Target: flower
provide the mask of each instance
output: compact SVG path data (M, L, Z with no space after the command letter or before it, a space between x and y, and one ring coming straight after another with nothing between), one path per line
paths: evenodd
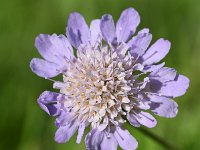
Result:
M59 143L66 143L74 134L78 129L77 143L80 143L86 127L90 125L91 131L85 136L85 142L87 150L116 150L119 145L122 149L129 150L137 149L138 144L134 137L127 130L122 127L124 123L128 122L135 127L145 126L149 128L155 127L157 123L156 119L149 113L149 110L155 114L162 117L171 118L176 117L178 110L178 106L176 102L171 99L183 95L186 91L189 85L189 79L184 76L177 73L175 69L166 67L164 63L158 64L167 54L170 49L170 42L162 38L156 41L153 45L149 46L152 39L152 36L146 28L138 32L137 36L133 36L140 21L140 17L137 11L131 7L123 11L115 27L112 16L107 14L100 19L92 21L89 28L84 19L79 13L72 13L69 17L66 32L67 38L63 35L52 35L40 34L35 41L35 46L44 59L37 58L33 58L30 64L31 70L39 76L54 82L53 87L59 90L59 93L47 91L43 92L37 100L42 109L52 116L57 116L55 123L58 129L55 135L55 140ZM51 78L61 74L63 77L63 81L56 81ZM75 54L72 46L77 50Z

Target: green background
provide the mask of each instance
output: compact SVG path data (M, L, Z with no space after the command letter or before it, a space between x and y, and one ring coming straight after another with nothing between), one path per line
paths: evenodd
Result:
M37 51L34 47L34 39L40 33L46 33L50 34L54 33L61 34L65 34L65 26L69 15L73 10L82 13L88 24L92 19L99 18L104 14L108 13L112 14L116 22L122 10L129 7L134 7L141 14L141 23L138 30L143 28L148 27L153 35L153 41L161 37L165 38L171 41L172 45L171 50L165 59L166 65L177 69L179 73L183 74L189 77L191 81L189 90L184 96L176 99L179 105L179 113L175 119L168 119L157 117L158 121L158 125L153 129L147 130L161 137L179 149L188 150L196 150L200 149L200 76L200 0L31 0L0 0L0 150L85 150L83 139L80 145L76 144L76 135L67 144L57 144L53 139L56 129L54 125L54 118L49 117L46 113L41 110L36 101L39 95L45 90L52 90L52 83L33 74L28 66L32 57L40 57ZM164 148L159 144L133 127L126 126L139 142L139 150L161 150Z

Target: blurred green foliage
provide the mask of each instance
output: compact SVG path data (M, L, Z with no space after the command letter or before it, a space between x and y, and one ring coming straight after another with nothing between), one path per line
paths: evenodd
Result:
M158 121L157 127L149 130L158 135L179 148L185 150L198 150L200 146L199 138L200 136L200 116L199 118L200 110L200 80L199 76L200 72L200 0L36 0L32 1L22 0L15 0L5 1L1 0L0 5L0 101L0 150L7 150L85 150L83 139L81 145L76 145L76 135L66 144L57 144L53 139L56 129L54 126L54 118L51 118L41 110L36 101L39 95L45 90L52 90L52 83L33 74L28 66L32 57L40 57L37 51L34 47L34 39L40 33L46 33L50 34L54 33L61 34L65 34L65 27L69 14L73 11L77 11L83 14L88 23L95 18L100 18L103 14L108 13L112 14L116 22L122 10L128 7L133 7L137 9L141 16L141 23L138 30L148 26L153 34L153 41L160 37L164 37L172 42L172 47L170 52L165 59L166 65L175 68L181 73L189 77L191 81L190 87L186 95L177 99L179 106L179 113L177 117L173 119L168 119L157 117ZM163 150L162 146L136 129L127 125L127 127L139 142L138 150Z

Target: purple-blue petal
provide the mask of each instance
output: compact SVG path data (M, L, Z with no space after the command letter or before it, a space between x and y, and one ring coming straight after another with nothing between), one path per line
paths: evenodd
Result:
M80 123L78 130L78 133L76 142L79 144L81 141L84 134L84 132L86 125L85 123Z
M177 75L174 81L170 81L166 83L165 84L165 85L161 87L159 91L161 95L167 96L170 97L176 97L184 95L187 90L189 86L189 79L186 77L182 75Z
M148 32L148 29L144 29L140 31L137 36L130 40L128 43L131 48L130 52L132 56L134 56L136 59L138 56L142 56L145 52L149 45L152 39L152 35Z
M90 41L92 46L95 47L97 47L99 43L101 43L102 38L100 28L100 19L95 19L97 20L93 20L90 25L90 31L91 37L91 41Z
M50 62L54 62L56 64L60 66L63 66L64 62L66 62L66 59L70 59L74 57L73 54L73 50L69 42L65 36L63 35L55 35L57 34L49 35L45 34L41 34L37 36L35 40L35 46L38 50L42 57Z
M61 73L62 73L63 69L61 67L54 63L38 58L33 58L30 63L30 67L32 71L36 74L41 77L47 78L51 78L56 76Z
M71 123L67 124L64 126L60 126L57 131L56 130L55 136L54 138L56 142L60 143L64 143L68 142L73 135L74 135L78 128L78 124L77 121L72 121Z
M117 138L115 138L113 133L110 133L106 132L108 133L104 133L103 139L101 145L101 150L117 150L118 144L118 143L116 139Z
M157 122L155 118L150 114L146 112L140 111L142 112L139 112L135 114L134 115L136 119L140 124L145 126L149 128L152 128L156 126Z
M146 66L143 68L143 72L148 73L146 72L151 72L156 71L163 67L165 64L165 62L163 62L163 63L155 65L150 65Z
M178 112L178 104L174 101L166 97L163 97L154 95L150 95L148 96L149 98L152 103L150 105L151 108L150 108L152 112L154 112L156 115L168 118L172 118L176 116Z
M61 126L65 126L70 123L74 121L75 117L75 114L71 112L64 110L61 109L59 116L57 117L55 123L58 128Z
M141 125L136 119L136 118L133 114L129 113L127 114L127 118L129 122L129 123L135 127L140 127Z
M90 31L88 26L85 21L85 20L82 15L76 12L72 13L71 13L69 17L67 26L66 31L67 36L70 41L75 48L77 48L81 45L79 44L88 44L88 43L90 40Z
M168 40L160 39L156 41L145 53L142 57L143 58L141 58L144 65L149 65L154 64L158 62L164 58L166 56L170 49L171 44L170 43Z
M100 23L101 35L102 33L103 38L106 42L111 44L116 41L116 34L114 21L111 15L107 14L103 16Z
M54 92L46 91L42 93L38 99L38 103L43 110L49 114L49 115L54 116L58 115L60 112L59 108L59 104L57 104L57 99L60 94Z
M85 143L86 147L87 150L117 150L118 144L113 134L113 133L105 131L100 131L97 129L92 129L87 135L85 139Z
M116 25L116 33L118 42L127 42L128 39L135 33L136 29L140 22L140 17L138 13L135 9L131 8L129 8L127 9L122 12L120 17Z
M161 81L161 82L165 82L174 80L177 74L176 70L172 68L164 67L163 67L158 70L152 72L149 76L149 78Z
M97 129L93 129L86 135L85 140L86 149L89 150L94 150L92 149L96 150L100 150L102 141L103 139L103 132L99 132Z
M116 127L116 131L114 132L114 136L116 139L120 147L124 150L135 150L137 148L138 144L138 143L134 137L127 131L129 130L125 130L120 127Z

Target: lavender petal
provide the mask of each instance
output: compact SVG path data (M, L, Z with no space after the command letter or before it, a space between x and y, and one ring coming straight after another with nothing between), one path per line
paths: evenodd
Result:
M148 73L146 72L151 72L156 71L163 67L165 64L165 62L163 62L163 63L155 65L153 65L145 66L142 71L143 72Z
M135 116L137 121L141 124L149 128L152 128L156 126L157 122L155 118L153 116L146 112L141 111L141 112L138 113L133 116Z
M152 72L149 76L151 79L160 80L158 81L165 82L174 80L177 74L176 70L172 68L164 67L163 67L158 70Z
M92 149L97 150L95 149L99 150L101 148L101 144L103 139L103 132L99 132L97 129L93 129L86 135L85 140L86 149L89 150L94 150Z
M90 31L91 37L91 41L90 41L92 46L95 47L99 45L99 43L101 43L102 38L100 28L100 20L98 19L94 20L93 20L90 25Z
M85 21L85 20L82 15L76 12L72 13L71 13L69 17L68 22L66 29L66 33L68 38L74 47L77 48L81 45L79 44L87 44L90 40L90 31L88 26Z
M35 46L44 59L48 60L48 61L56 63L58 65L64 66L63 65L65 61L66 63L66 59L70 59L74 57L73 54L73 50L69 42L65 36L64 35L60 35L58 36L55 34L51 35L41 34L40 35L36 37L35 42Z
M57 64L47 61L44 60L39 58L33 58L30 63L30 67L34 73L41 77L47 78L51 78L56 76L62 72L62 69Z
M117 23L116 28L116 33L118 42L127 42L128 39L135 33L137 25L138 26L140 22L140 17L138 13L135 9L131 8L129 8L127 9L122 12L120 17Z
M59 143L65 143L69 141L69 140L74 134L78 128L78 123L75 121L72 122L64 126L60 126L56 132L55 135L55 141Z
M130 113L128 114L127 115L127 119L131 125L133 125L135 127L140 127L141 126L139 122L136 120L135 116L134 116Z
M142 57L143 63L145 65L149 65L154 64L160 61L161 60L166 56L170 49L170 45L171 45L169 41L168 40L160 39L156 41L146 52Z
M103 139L101 145L101 150L117 150L118 144L118 143L116 139L117 138L115 138L113 133L110 133L106 132L108 133L104 133Z
M78 132L77 141L75 141L79 144L81 141L84 134L85 126L86 128L85 123L81 123L79 126Z
M149 97L151 102L153 102L150 105L151 108L150 108L152 112L154 112L156 115L168 118L173 118L177 115L178 111L178 104L174 101L168 98L164 97L162 97L154 95L150 95L147 97Z
M178 97L184 95L187 90L189 86L189 79L186 77L182 75L177 75L176 79L173 81L171 81L167 82L164 86L163 85L159 91L161 95L172 97Z
M56 116L58 115L60 111L59 108L59 104L57 104L57 97L61 94L57 93L48 91L46 91L42 93L38 99L38 103L42 109L50 115L52 116Z
M128 44L131 48L130 52L132 56L133 55L136 59L136 57L141 56L144 54L150 43L152 39L152 35L148 32L148 29L144 29L138 33L138 35L129 41Z
M119 144L120 147L125 150L135 150L137 148L138 144L138 143L134 137L127 131L129 130L125 130L119 127L116 127L116 132L115 130L114 135L116 139Z
M104 40L108 43L113 44L111 43L115 42L116 38L115 28L114 21L111 15L107 14L108 15L104 15L101 20L100 25L101 33L103 37Z

